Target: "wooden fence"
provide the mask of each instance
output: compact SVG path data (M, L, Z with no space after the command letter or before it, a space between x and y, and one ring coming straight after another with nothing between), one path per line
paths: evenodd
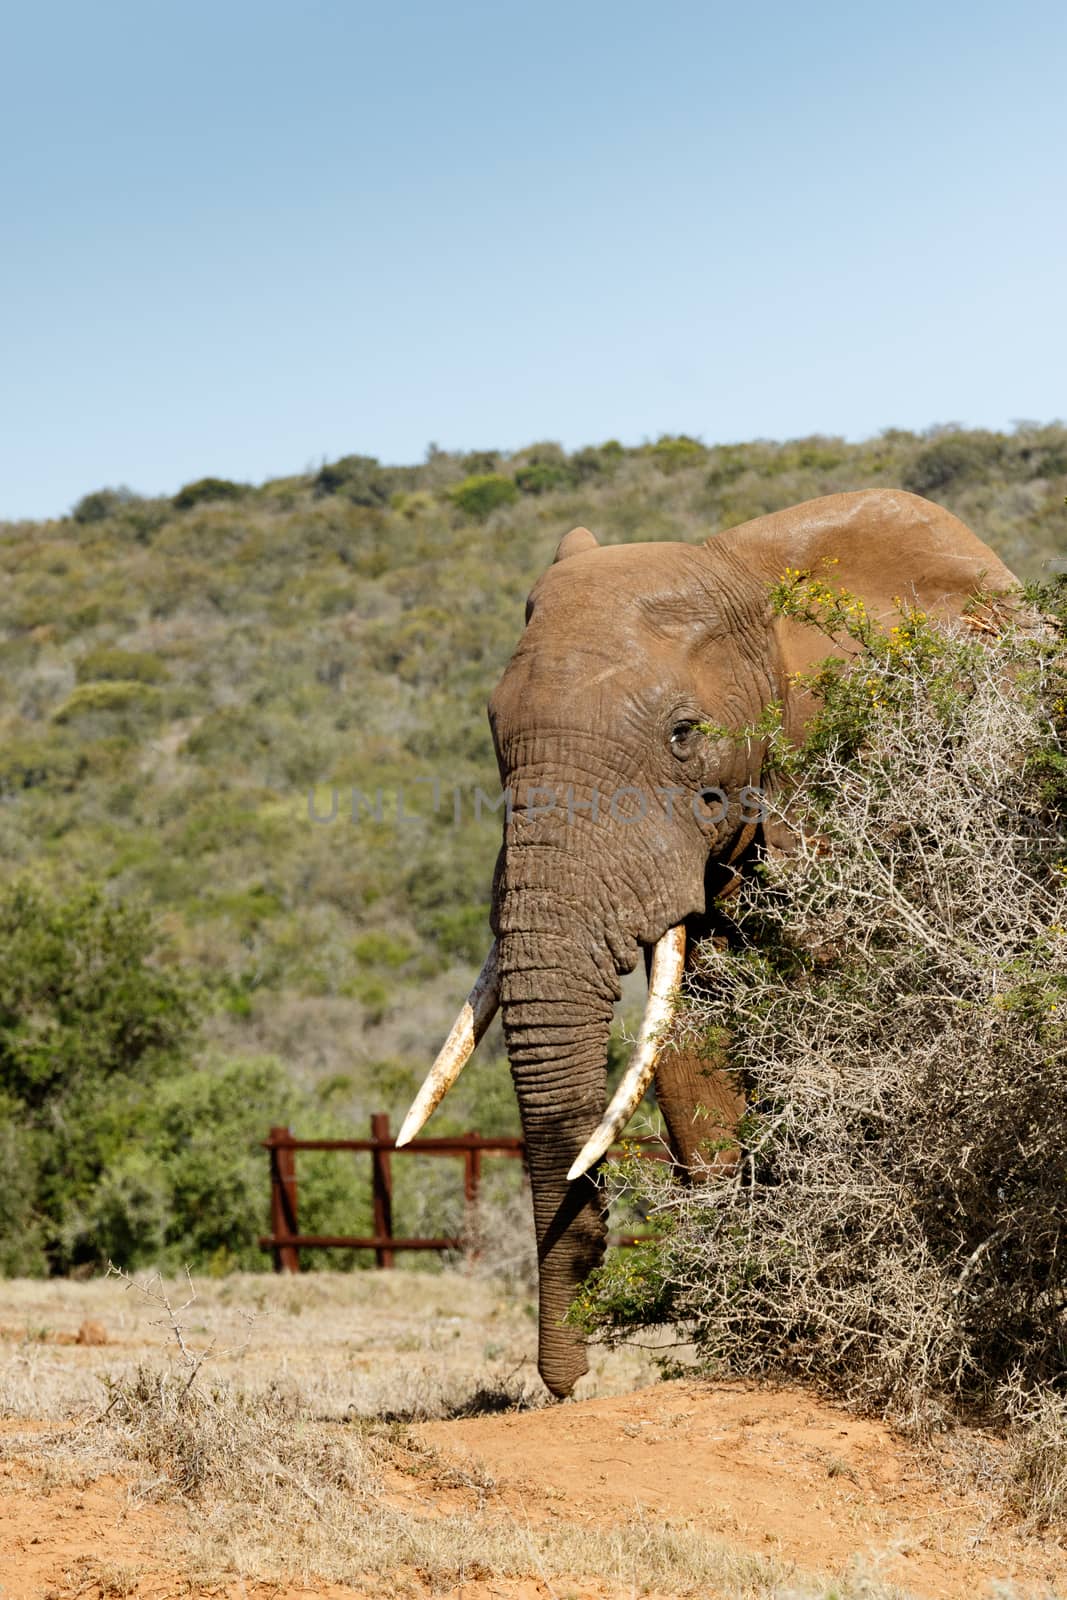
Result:
M398 1151L390 1131L388 1114L376 1113L371 1116L369 1139L299 1139L287 1127L272 1127L263 1147L269 1151L271 1187L271 1233L259 1239L260 1248L272 1250L275 1272L300 1272L300 1250L306 1248L374 1250L377 1268L393 1268L397 1251L463 1251L468 1243L461 1237L397 1237L393 1231L392 1198L392 1160L394 1156L450 1156L464 1161L464 1195L469 1209L478 1203L483 1155L490 1154L525 1161L525 1143L521 1137L485 1137L473 1132L458 1135L417 1139ZM295 1153L302 1150L363 1152L371 1155L373 1234L364 1236L318 1235L300 1232ZM629 1140L626 1144L649 1146L637 1153L653 1159L670 1160L661 1140L652 1137ZM640 1242L644 1235L614 1235L609 1242L627 1245Z

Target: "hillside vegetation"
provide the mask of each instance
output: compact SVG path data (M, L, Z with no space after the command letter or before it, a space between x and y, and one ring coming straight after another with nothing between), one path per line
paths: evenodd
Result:
M944 429L921 435L895 431L854 446L832 437L716 446L674 436L631 450L612 442L570 453L544 443L512 455L429 451L423 465L391 468L357 455L257 487L205 478L162 500L106 488L87 494L65 519L1 524L0 842L7 873L54 897L102 882L107 898L148 905L165 942L159 958L181 966L205 994L209 1018L188 1060L214 1079L249 1061L239 1095L250 1132L288 1114L359 1126L372 1108L401 1114L486 949L488 897L500 816L474 813L475 790L499 791L484 703L521 630L525 595L565 530L584 522L605 542L700 537L818 494L878 485L907 487L950 506L1024 578L1066 547L1067 427L1022 425L1009 435ZM498 1034L439 1114L440 1125L509 1131L516 1119Z

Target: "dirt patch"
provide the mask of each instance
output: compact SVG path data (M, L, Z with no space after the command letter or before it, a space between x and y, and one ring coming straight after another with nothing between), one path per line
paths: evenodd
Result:
M476 1562L460 1584L444 1589L425 1581L417 1569L398 1569L386 1583L378 1579L361 1588L320 1582L255 1581L244 1578L198 1582L159 1558L161 1548L172 1555L189 1529L189 1515L179 1507L140 1504L128 1482L108 1476L86 1486L50 1485L32 1465L20 1462L0 1463L0 1592L6 1600L179 1600L312 1600L381 1600L385 1594L439 1600L562 1600L624 1600L619 1591L601 1584L569 1580L561 1587L536 1578L512 1579L480 1574Z
M448 1459L494 1479L497 1493L537 1521L564 1518L602 1527L631 1515L694 1525L755 1553L779 1555L807 1572L840 1573L857 1562L931 1600L982 1593L992 1582L1014 1582L1022 1591L1067 1593L1067 1553L1059 1543L1015 1537L978 1496L954 1494L934 1481L934 1469L885 1427L858 1419L798 1391L675 1382L638 1392L535 1412L423 1425L417 1432Z
M113 1343L106 1328L98 1321L85 1319L75 1332L45 1329L35 1330L16 1328L0 1324L0 1341L23 1343L35 1343L100 1347Z
M111 1587L140 1566L165 1531L165 1515L157 1508L135 1505L125 1483L110 1477L85 1485L52 1485L27 1463L0 1461L0 1588L5 1600L41 1600L48 1595L83 1595L97 1588L99 1592L123 1593L123 1587Z
M606 1531L627 1522L699 1532L721 1545L775 1560L787 1571L830 1577L861 1569L929 1600L954 1600L993 1592L996 1584L1012 1584L1016 1594L1064 1595L1067 1555L1057 1543L1016 1538L979 1499L940 1489L916 1454L879 1424L861 1421L801 1393L675 1382L632 1394L519 1413L421 1425L411 1432L411 1448L389 1476L387 1502L420 1518L461 1514L506 1520L531 1532L531 1576L500 1578L472 1563L462 1582L444 1590L412 1568L359 1588L313 1582L258 1583L253 1577L198 1583L176 1561L199 1513L181 1504L146 1504L144 1490L112 1474L86 1483L59 1481L33 1456L0 1463L0 1583L5 1600L160 1600L177 1594L214 1600L362 1600L363 1596L447 1594L462 1600L620 1600L658 1591L536 1576L538 1534L560 1526Z

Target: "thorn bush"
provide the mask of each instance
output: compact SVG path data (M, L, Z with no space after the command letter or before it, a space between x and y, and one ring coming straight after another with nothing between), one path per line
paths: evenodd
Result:
M570 1316L592 1334L606 1339L664 1320L686 1326L712 1371L801 1377L857 1406L923 1429L963 1416L1004 1421L1023 1414L1020 1397L1063 1393L1067 1360L1067 1237L1063 1228L1067 1146L1067 806L1053 776L1063 771L1067 586L1035 595L1045 620L1026 614L990 634L986 609L949 632L904 607L892 629L879 629L848 594L807 573L788 573L775 593L776 609L855 640L860 654L850 669L829 663L809 676L822 704L803 749L777 748L782 795L774 808L796 838L793 851L766 857L729 910L732 954L705 946L698 981L674 1025L689 1042L730 1040L730 1064L750 1099L738 1169L684 1189L658 1164L636 1162L606 1180L635 1192L660 1234L642 1253L610 1260L586 1285Z

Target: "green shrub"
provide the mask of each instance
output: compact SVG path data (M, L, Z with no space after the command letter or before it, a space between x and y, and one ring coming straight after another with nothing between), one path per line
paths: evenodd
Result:
M260 718L249 707L227 707L206 715L188 737L185 747L190 757L206 766L218 764L224 766L234 762L246 766L269 754L270 744L269 735Z
M905 469L902 479L903 486L912 492L923 495L935 495L954 486L959 481L983 482L1000 462L1003 443L994 435L975 432L944 431L923 447Z
M707 479L708 487L713 490L720 490L728 487L747 472L758 466L761 453L758 446L746 445L717 446L710 452L711 466Z
M53 723L61 725L101 715L127 717L131 714L136 718L146 713L157 716L161 711L160 690L153 684L141 681L105 680L83 683L52 713Z
M450 491L451 500L464 515L479 520L486 520L493 511L503 506L512 504L519 498L519 491L513 479L494 473L471 475Z
M843 439L814 436L807 438L788 441L776 454L774 465L775 470L781 472L814 471L819 472L832 472L848 459L848 447Z
M74 520L81 524L92 524L107 520L136 499L133 491L124 486L114 488L105 488L88 493L79 500L74 507L71 514Z
M477 964L484 960L491 936L489 929L489 905L485 902L441 908L424 914L420 917L420 923L445 957Z
M109 1259L128 1268L151 1265L177 1270L186 1265L217 1272L235 1269L254 1270L270 1264L258 1241L269 1225L269 1166L262 1144L270 1125L292 1123L305 1135L341 1135L345 1128L321 1115L307 1098L293 1091L279 1062L266 1058L204 1064L163 1078L139 1121L136 1140L127 1141L90 1192L66 1236L72 1258L100 1264ZM335 1156L330 1160L304 1155L298 1172L301 1226L311 1232L361 1231L369 1225L369 1175Z
M365 635L368 659L377 670L399 675L407 683L434 684L446 670L454 650L454 618L437 605L411 608L400 621L389 620L368 629Z
M256 1267L266 1264L257 1240L266 1227L269 1189L262 1139L275 1122L297 1121L306 1133L344 1130L324 1121L312 1098L294 1091L279 1063L269 1059L198 1063L192 1059L200 1006L189 982L159 962L165 953L146 911L108 902L95 888L52 899L24 882L0 895L0 960L6 977L0 999L0 1154L6 1175L0 1198L0 1273L58 1271L112 1259L126 1266ZM301 1216L311 1232L361 1231L367 1227L368 1176L335 1159L332 1164L311 1162L301 1174Z
M535 462L516 469L514 481L520 491L526 494L539 495L574 486L578 479L578 474L569 463Z
M53 730L49 735L14 732L0 744L0 794L16 794L23 790L42 789L57 793L70 792L87 773L90 755L68 736Z
M431 513L435 508L436 503L432 495L422 489L411 492L398 491L392 494L390 501L391 508L409 521L414 521Z
M223 884L216 884L205 891L198 901L198 908L204 917L225 918L233 927L235 936L245 944L252 935L284 911L283 897L266 883L254 883L246 887L236 888Z
M166 664L157 657L145 652L133 652L114 647L101 646L91 650L77 662L76 677L79 683L113 680L156 685L169 681L170 674Z
M501 465L501 454L496 451L474 451L463 454L460 458L460 465L464 474L468 477L490 475L498 473Z
M571 456L570 463L578 482L583 483L609 475L615 471L624 454L622 447L617 441L609 441L604 445L599 447L591 446L580 449Z
M667 474L689 467L699 465L705 461L708 453L707 449L701 442L686 435L663 435L649 447L649 454L659 469Z
M243 499L252 492L249 485L231 480L210 476L185 484L173 497L171 502L175 510L184 511L203 503L231 502Z
M370 508L384 508L388 506L393 495L416 487L414 470L409 468L384 467L376 458L357 455L350 455L323 466L314 480L314 491L318 496L339 495L357 505Z
M579 473L559 444L547 441L527 447L515 461L514 481L522 494L539 495L574 486L579 480Z
M361 965L382 966L393 969L405 966L415 953L409 942L381 930L373 930L357 938L353 945L353 952Z
M34 1255L60 1270L82 1258L78 1243L83 1222L103 1176L143 1120L145 1092L179 1061L192 1043L197 1017L188 983L152 962L159 948L156 934L145 911L108 902L97 889L83 890L65 899L49 899L23 881L0 896L0 961L5 977L0 999L0 1101L29 1153L19 1206L35 1240ZM27 1172L32 1173L32 1194L27 1192Z
M146 910L109 902L97 888L83 889L64 899L50 899L24 880L0 894L0 968L5 975L0 997L0 1089L30 1111L58 1115L64 1097L115 1077L147 1082L188 1047L195 1028L195 1013L187 981L154 962L159 949L158 936Z
M18 1099L0 1092L0 1166L5 1178L0 1187L0 1276L42 1276L47 1272L48 1262L45 1247L45 1228L35 1204L39 1181L37 1135L29 1126Z
M1054 425L1043 427L1023 423L1007 445L1004 456L1005 465L1015 478L1058 477L1067 475L1067 427Z
M122 507L113 522L116 532L142 544L148 544L165 524L173 511L172 501L165 499L147 499L138 497Z
M379 1024L388 1013L395 991L378 975L360 972L343 984L341 990L345 997L357 1000L364 1009L366 1023L372 1026Z
M293 1096L278 1062L253 1060L203 1066L168 1078L157 1092L142 1154L135 1152L121 1175L129 1192L136 1196L143 1167L153 1174L162 1196L160 1233L157 1240L133 1240L133 1251L117 1255L118 1241L112 1235L110 1255L126 1264L162 1258L177 1264L182 1261L212 1262L248 1268L264 1264L256 1240L267 1219L267 1159L260 1145L270 1127L291 1109Z

